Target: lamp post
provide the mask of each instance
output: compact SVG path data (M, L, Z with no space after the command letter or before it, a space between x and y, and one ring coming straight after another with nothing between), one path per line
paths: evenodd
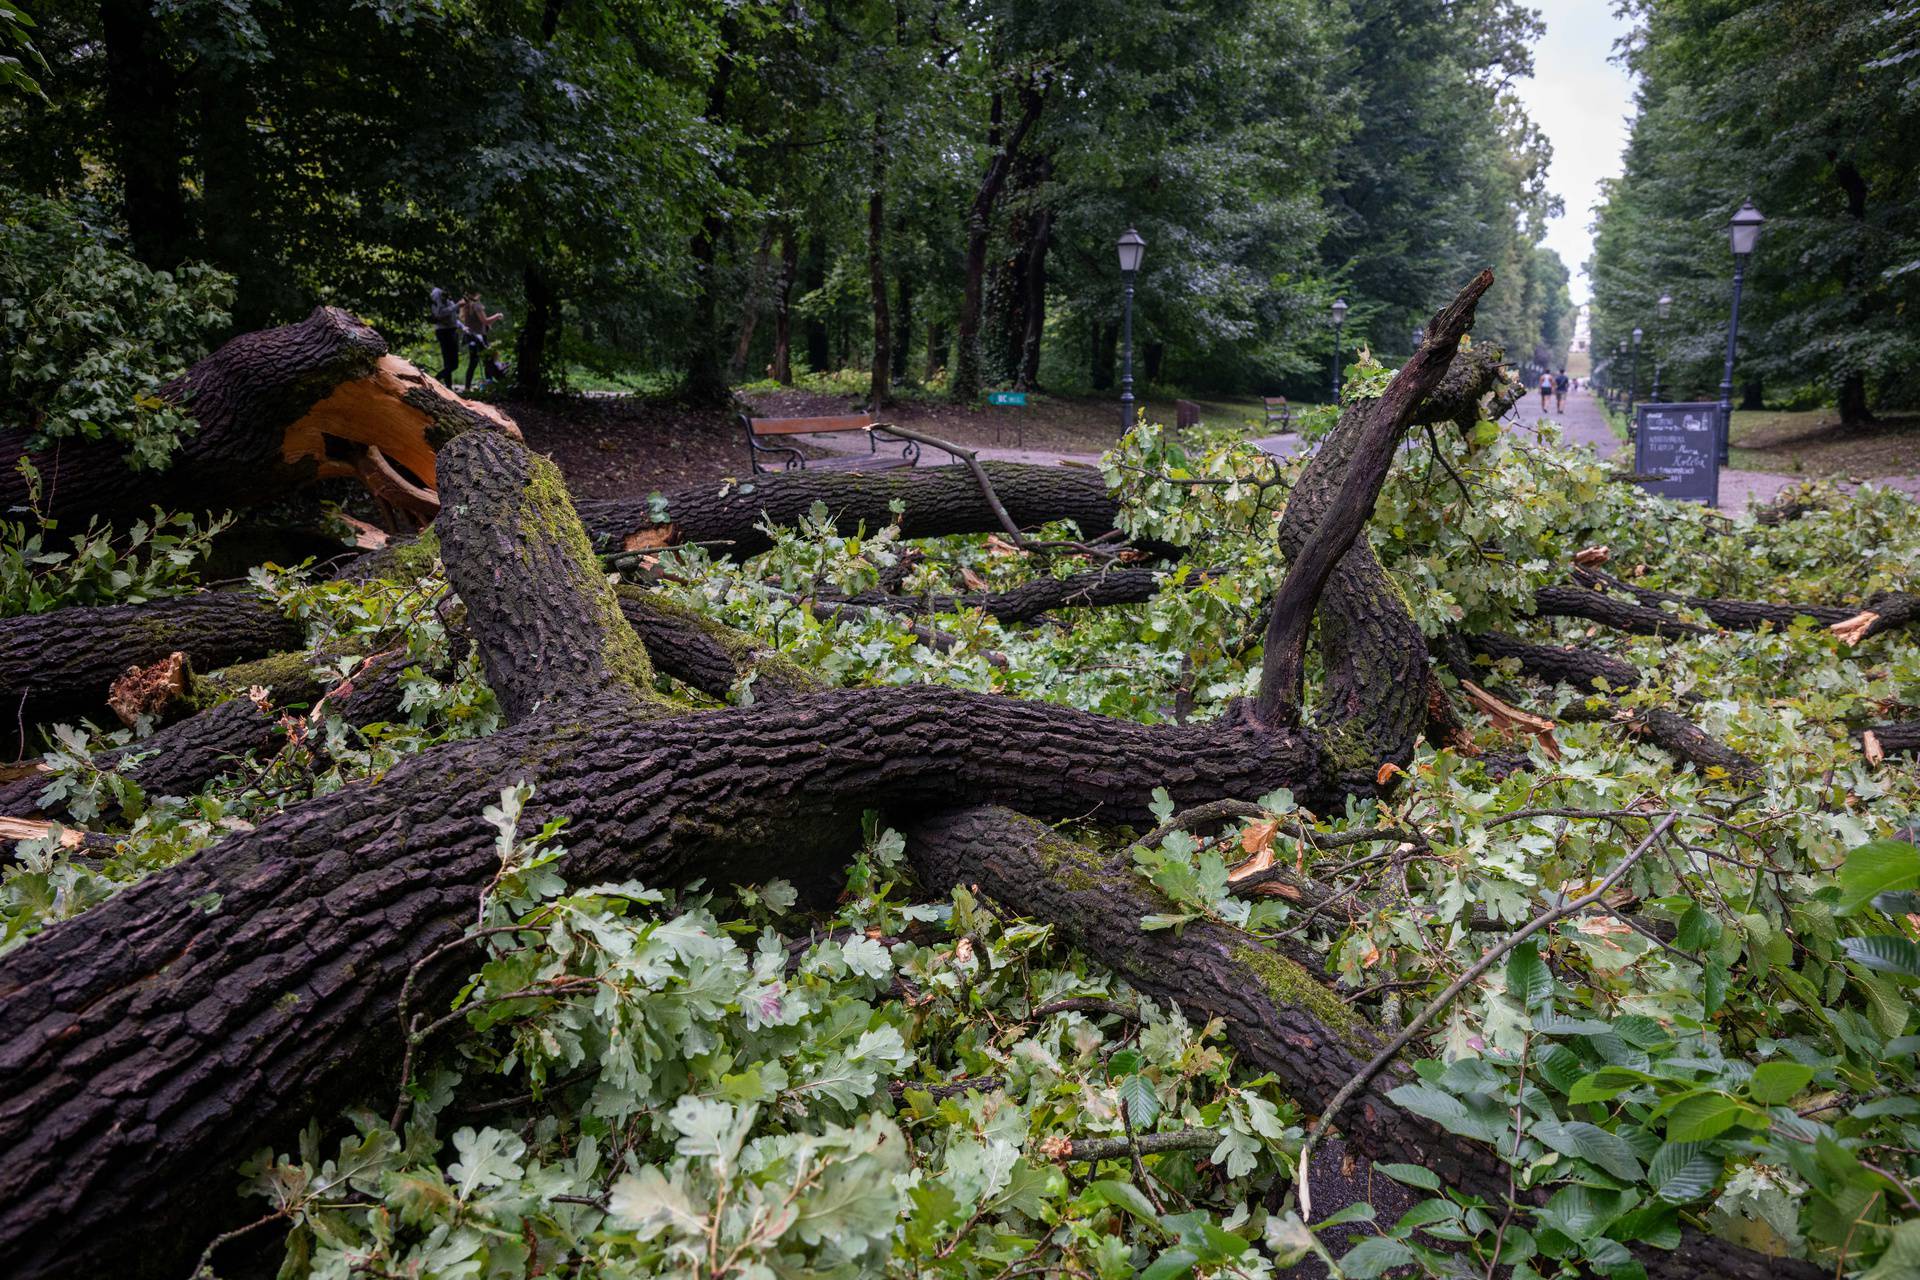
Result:
M1637 393L1637 377L1638 355L1643 335L1642 329L1637 327L1632 330L1632 355L1626 407L1627 415L1631 418Z
M1424 344L1426 333L1424 327L1417 327L1412 331L1413 348L1416 353Z
M1629 345L1627 338L1621 338L1618 347L1618 355L1623 366L1626 362ZM1618 385L1616 382L1614 400L1616 407L1619 402Z
M1728 227L1730 245L1735 261L1731 310L1721 385L1719 459L1722 465L1727 464L1729 447L1732 382L1742 288L1747 260L1755 248L1764 218L1748 199L1731 218Z
M1124 431L1131 431L1135 425L1132 366L1132 313L1136 274L1142 260L1146 243L1134 228L1129 228L1117 241L1117 251L1124 284L1123 327L1123 366L1121 384L1121 403Z
M1661 360L1659 337L1664 328L1664 323L1669 316L1672 303L1671 294L1663 293L1656 304L1657 318L1661 323L1656 329L1656 335L1651 400L1656 403L1660 401Z
M1333 354L1332 385L1333 404L1338 407L1341 396L1341 354L1344 320L1349 309L1348 305L1344 297L1337 297L1331 305L1331 316L1337 334Z

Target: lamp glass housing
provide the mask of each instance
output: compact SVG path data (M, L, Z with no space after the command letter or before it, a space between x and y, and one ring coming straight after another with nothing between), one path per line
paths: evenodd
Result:
M1331 313L1333 321L1336 326L1342 325L1349 309L1345 298L1341 297L1335 299L1331 306Z
M1118 240L1117 247L1120 269L1128 273L1137 271L1143 258L1146 243L1135 229L1129 228Z
M1641 342L1643 335L1643 329L1636 327L1632 332L1632 337L1633 345L1637 347Z
M1670 294L1663 294L1657 301L1657 315L1664 320L1669 316L1673 300Z
M1744 257L1754 251L1765 218L1748 200L1730 219L1728 230L1731 249L1735 255Z

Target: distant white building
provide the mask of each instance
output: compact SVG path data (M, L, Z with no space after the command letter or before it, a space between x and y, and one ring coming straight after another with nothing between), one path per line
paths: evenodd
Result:
M1571 350L1575 352L1586 353L1589 349L1590 336L1589 325L1590 309L1585 305L1575 307L1575 324Z

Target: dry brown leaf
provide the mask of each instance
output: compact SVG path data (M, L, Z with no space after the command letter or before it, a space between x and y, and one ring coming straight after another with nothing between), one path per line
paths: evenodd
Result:
M966 963L972 960L974 949L971 939L963 937L955 947L955 958L958 963Z
M968 589L974 591L984 591L988 589L988 585L985 579L970 567L961 566L960 574L963 582Z
M1595 545L1583 549L1575 553L1573 560L1576 565L1587 566L1606 563L1610 558L1610 548L1604 545Z
M1242 851L1250 855L1266 852L1270 853L1279 829L1279 820L1268 820L1251 824L1243 830L1241 837Z
M1020 555L1019 549L996 534L992 534L987 537L986 548L990 554L1001 556Z
M1876 734L1869 730L1862 733L1862 745L1866 758L1870 764L1879 765L1884 761L1885 755L1883 746Z
M1391 762L1381 764L1376 774L1376 786L1385 786L1392 777L1397 774L1404 775L1405 771L1398 764Z

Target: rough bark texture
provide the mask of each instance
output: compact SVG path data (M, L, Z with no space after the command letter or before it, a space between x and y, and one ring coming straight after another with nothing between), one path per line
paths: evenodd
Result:
M1152 598L1161 587L1161 571L1151 569L1118 568L1036 580L1005 591L908 596L872 591L850 598L849 603L884 607L902 612L923 613L951 613L978 609L1004 623L1031 621L1055 609L1091 607L1142 603ZM1192 575L1188 581L1197 584L1205 579L1205 573Z
M444 508L450 518L437 523L444 565L478 639L489 682L509 719L523 720L537 710L615 701L632 707L653 701L651 663L622 614L613 588L597 561L555 465L503 435L475 432L456 439L443 450Z
M817 502L825 503L839 526L850 531L859 522L874 530L894 519L888 504L897 499L907 506L900 525L908 539L999 531L1000 525L967 467L955 465L863 473L794 471L754 477L747 484L680 490L666 496L666 520L656 522L648 499L619 499L579 502L578 511L596 545L604 549L720 541L718 550L741 558L768 549L772 541L755 526L765 521L783 525L795 524ZM1059 520L1074 520L1085 537L1110 532L1118 509L1100 474L1091 468L988 462L982 464L1011 517L1024 529Z
M1283 784L1317 807L1361 781L1327 778L1312 737L1140 726L1050 706L936 688L865 689L645 724L610 710L567 720L540 717L487 739L453 744L402 763L382 780L301 804L144 881L16 951L0 975L0 1020L11 1029L0 1060L0 1248L19 1277L84 1274L171 1275L237 1210L230 1169L247 1152L378 1087L397 1037L369 1033L393 1024L398 991L409 969L435 946L457 937L496 866L492 832L476 810L506 782L524 779L538 788L529 818L568 815L569 878L746 879L772 865L798 880L833 874L868 806L908 813L986 799L1046 816L1145 822L1154 784L1193 800L1263 793ZM447 1000L469 964L458 954L420 978L419 1007Z
M1893 723L1871 726L1868 731L1873 733L1883 751L1888 754L1920 754L1920 720L1901 723Z
M52 516L130 517L146 514L153 505L194 512L268 503L324 474L352 474L352 459L337 446L329 449L322 437L374 443L423 482L433 483L433 451L453 436L473 427L511 428L498 413L463 402L393 357L377 333L340 309L321 307L297 324L248 333L233 339L160 390L162 395L185 406L199 425L162 472L136 472L124 464L121 447L112 441L64 440L45 450L29 451L25 432L0 433L0 507L24 507L29 497L16 463L30 456L44 479L43 511ZM366 434L354 432L355 419L385 418Z
M1640 680L1639 672L1630 663L1592 649L1534 644L1502 633L1485 633L1462 637L1472 652L1497 660L1516 660L1526 674L1584 689L1595 689L1603 681L1609 690L1623 691L1638 687Z
M176 651L185 652L196 669L209 670L301 645L304 628L250 592L207 592L144 604L66 609L0 620L0 703L10 724L34 725L84 715L101 716L110 685L131 666L153 663Z
M1378 398L1349 406L1288 496L1279 542L1290 563L1288 574L1275 596L1265 638L1264 670L1255 716L1267 725L1296 723L1301 709L1308 627L1316 621L1327 674L1320 695L1319 721L1333 735L1339 758L1353 766L1386 762L1407 765L1427 716L1427 653L1420 630L1362 533L1404 432L1424 409L1453 417L1495 389L1498 366L1482 357L1455 361L1459 343L1471 326L1476 302L1493 281L1485 271L1430 323L1428 340ZM1427 407L1428 394L1444 386L1451 388L1450 403Z
M1735 630L1755 630L1767 623L1781 630L1803 616L1825 625L1846 620L1860 611L1858 607L1789 604L1685 596L1645 588L1593 569L1576 568L1572 575L1577 583L1597 591L1610 590L1625 592L1646 606L1677 605L1697 609L1719 626Z
M743 679L751 678L750 691L755 703L777 702L824 689L819 678L747 635L635 587L617 587L620 609L648 652L655 669L708 696L724 700Z
M1139 878L1034 821L1004 809L977 807L933 816L907 829L909 855L928 888L967 884L1025 916L1053 921L1067 941L1121 973L1136 988L1157 1000L1178 1004L1197 1025L1219 1017L1241 1064L1274 1074L1306 1111L1318 1113L1371 1058L1381 1043L1370 1027L1297 964L1261 947L1246 933L1207 921L1193 921L1178 931L1144 932L1138 923L1143 915L1172 910L1171 904ZM1395 1104L1387 1095L1416 1077L1398 1061L1385 1068L1341 1112L1339 1126L1350 1145L1376 1161L1412 1163L1435 1171L1448 1185L1504 1204L1509 1187L1505 1164L1493 1148L1458 1137ZM1688 1229L1677 1251L1641 1247L1636 1253L1650 1276L1668 1280L1802 1278L1824 1274L1809 1264L1769 1258Z
M1708 628L1680 619L1664 610L1635 602L1623 601L1603 591L1581 586L1549 586L1536 589L1534 595L1535 611L1542 616L1571 617L1586 619L1635 634L1654 636L1703 635L1708 633Z

